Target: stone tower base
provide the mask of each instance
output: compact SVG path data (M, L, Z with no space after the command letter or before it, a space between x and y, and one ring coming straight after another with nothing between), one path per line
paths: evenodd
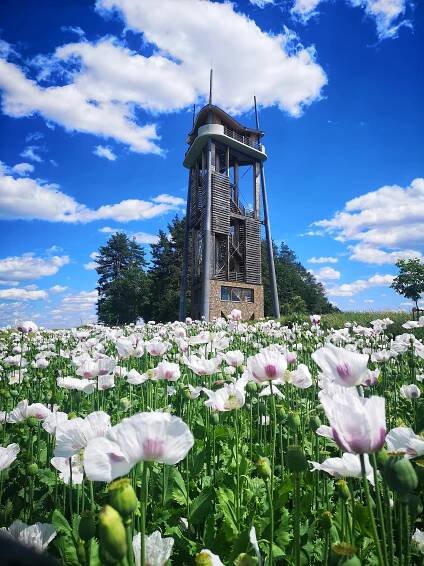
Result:
M264 317L264 297L262 285L254 285L242 282L230 282L218 280L210 280L210 305L209 309L210 314L209 319L212 320L221 317L227 317L233 309L237 309L241 311L243 320L257 320ZM246 300L242 301L226 300L222 300L222 287L227 288L223 290L225 295L232 295L228 288L243 289L248 290L247 294L253 293L252 302Z

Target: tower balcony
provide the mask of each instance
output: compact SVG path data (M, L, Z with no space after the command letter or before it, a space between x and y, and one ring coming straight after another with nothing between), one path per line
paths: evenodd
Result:
M202 150L210 138L214 139L255 159L262 161L267 159L264 146L256 141L246 136L240 134L221 124L206 124L199 127L197 136L194 140L185 154L185 158L183 163L185 167L190 168L192 167Z

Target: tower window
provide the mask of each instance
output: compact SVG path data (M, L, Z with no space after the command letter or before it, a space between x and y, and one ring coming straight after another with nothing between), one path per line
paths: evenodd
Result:
M221 301L241 302L245 302L254 303L254 289L236 287L222 286L221 289Z

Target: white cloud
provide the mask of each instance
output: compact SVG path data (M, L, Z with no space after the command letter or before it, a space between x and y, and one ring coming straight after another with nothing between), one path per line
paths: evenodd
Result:
M92 314L94 305L96 304L98 298L98 294L96 290L92 291L84 291L64 297L59 305L59 309L66 312L85 313Z
M10 288L8 289L0 290L0 299L13 300L24 301L45 299L49 298L47 292L43 290L29 290L22 288Z
M20 156L39 163L43 161L43 160L38 153L36 153L39 148L35 146L29 146L23 150L20 155ZM0 70L1 68L3 63L1 59L0 62ZM0 79L0 88L1 86L1 77Z
M374 300L372 299L364 299L364 301L363 302L367 304L373 304L374 302Z
M411 257L422 257L422 251L424 244L424 178L416 178L405 188L396 185L385 186L355 198L347 202L343 211L337 212L332 218L315 222L314 225L340 242L357 242L350 247L351 259L377 264L394 263L400 258Z
M376 27L377 34L380 39L392 38L396 37L399 29L404 26L411 27L410 21L404 19L407 6L413 4L412 0L345 0L348 5L354 7L358 7L364 10L366 15L374 20ZM293 0L291 12L296 18L305 23L313 16L318 14L318 6L328 0Z
M327 266L325 266L316 271L312 270L309 271L318 279L318 280L323 282L325 281L338 280L340 277L340 272L331 267Z
M272 5L274 4L274 0L249 0L250 3L260 8L263 8L267 6Z
M107 146L97 145L93 153L98 156L101 157L105 158L110 161L115 161L117 158L116 154L114 154L111 148Z
M109 16L111 11L118 10L127 28L140 35L150 53L146 56L129 49L121 40L109 37L91 43L85 39L60 46L52 56L36 56L31 63L40 69L39 81L28 78L22 66L0 59L0 88L3 92L3 113L15 117L42 116L48 123L59 124L67 130L88 133L125 144L133 151L141 153L161 153L156 125L152 123L141 124L136 111L137 107L153 114L175 112L203 102L207 98L209 69L213 61L214 73L214 102L233 112L242 112L251 109L254 91L261 106L276 106L294 116L300 115L304 107L319 99L327 78L321 66L316 63L314 47L306 48L295 41L293 33L288 31L275 35L262 30L254 21L235 9L234 4L199 0L186 0L180 3L173 0L103 0L97 2L98 11ZM59 72L66 78L65 84L54 84L53 80Z
M338 262L338 258L330 256L325 256L327 257L313 257L307 260L308 263L316 264L320 264L329 263L335 264Z
M109 234L114 233L120 230L117 228L113 228L106 226L99 229L99 232Z
M416 258L423 259L423 256L421 252L416 250L412 250L394 251L388 252L381 249L366 245L358 244L349 248L351 252L350 259L360 261L366 263L379 265L388 264L393 264L402 259Z
M93 262L89 262L85 264L84 265L84 269L89 270L95 270L98 266L98 264L96 262L92 261Z
M388 286L392 283L394 276L388 274L384 275L376 274L366 279L359 279L351 283L347 283L327 289L328 296L341 296L350 297L359 293L371 287Z
M158 236L151 234L143 232L137 232L130 235L140 244L154 244L158 242Z
M55 222L80 223L109 219L124 222L135 220L150 219L169 212L178 210L185 200L167 195L160 195L149 201L136 199L128 199L112 205L104 205L94 210L78 202L72 197L59 190L58 185L52 184L42 184L38 181L28 177L22 178L15 178L4 171L0 171L0 219L35 219Z
M20 281L38 279L42 277L53 275L57 273L60 269L70 261L68 256L37 257L32 253L28 253L21 256L13 256L0 259L0 278L4 281Z
M23 162L17 164L12 167L12 170L16 173L21 176L24 176L34 171L34 167L32 164Z
M65 292L68 288L67 286L57 285L59 284L52 286L49 290L50 292L57 293L61 293Z

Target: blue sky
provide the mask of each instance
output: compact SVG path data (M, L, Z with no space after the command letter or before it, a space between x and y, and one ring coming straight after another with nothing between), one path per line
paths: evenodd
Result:
M200 107L206 99L210 65L214 67L214 101L247 125L253 125L252 98L256 92L268 158L266 169L273 238L286 241L306 267L325 283L329 298L343 309L355 310L408 308L408 304L388 288L398 257L420 256L424 246L424 146L422 142L424 86L424 5L410 0L242 0L231 3L203 0L66 0L58 10L55 0L41 0L35 4L21 0L4 0L0 7L0 143L0 325L13 324L16 319L31 318L45 326L70 325L93 319L96 280L92 255L114 230L123 229L148 248L158 230L184 209L187 175L182 163L193 103Z

